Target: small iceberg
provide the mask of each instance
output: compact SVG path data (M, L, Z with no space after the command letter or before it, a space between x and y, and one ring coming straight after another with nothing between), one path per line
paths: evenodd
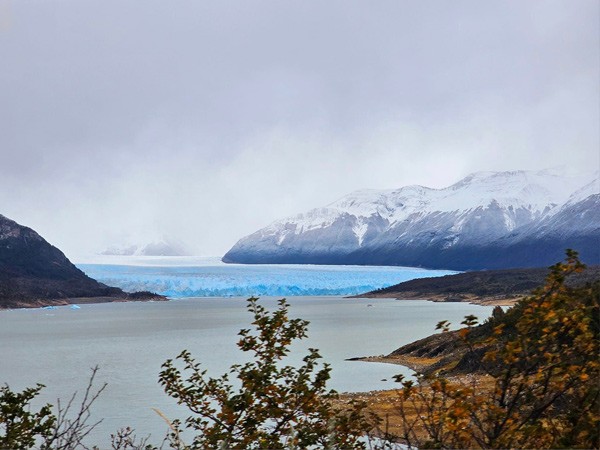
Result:
M43 308L43 309L48 310L55 310L57 309L56 306L46 306L44 307Z
M76 310L81 309L81 307L75 304L74 304L70 306L70 309Z

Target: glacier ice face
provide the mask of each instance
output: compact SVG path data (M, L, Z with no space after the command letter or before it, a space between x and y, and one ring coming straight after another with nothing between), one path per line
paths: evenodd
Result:
M130 266L87 264L81 264L77 266L90 276L107 285L119 287L129 292L147 290L174 298L193 297L225 297L276 296L280 297L330 295L354 295L381 288L412 279L445 275L457 272L403 267L349 266L262 265L210 265L183 267L149 266Z

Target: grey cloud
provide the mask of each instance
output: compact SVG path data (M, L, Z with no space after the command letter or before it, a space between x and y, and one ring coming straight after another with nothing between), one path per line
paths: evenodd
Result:
M332 1L328 2L103 0L2 1L6 17L0 30L0 210L34 227L70 254L92 251L116 239L165 233L175 234L207 253L222 253L242 235L283 215L331 201L351 190L367 187L395 187L412 182L440 186L475 170L530 168L567 164L582 169L598 162L599 2L582 0L535 2L509 1Z

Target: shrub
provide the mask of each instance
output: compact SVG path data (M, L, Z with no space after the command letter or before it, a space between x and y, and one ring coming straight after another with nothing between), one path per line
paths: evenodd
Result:
M600 343L599 334L600 306L600 283L596 282L582 287L570 288L564 284L568 276L584 269L575 252L567 251L566 261L552 266L545 285L505 314L496 314L492 321L491 333L486 339L475 342L468 340L475 324L471 316L463 323L468 326L460 332L470 347L473 358L477 359L486 376L480 377L464 377L462 382L438 376L420 376L417 383L400 379L404 388L398 392L402 431L398 436L386 436L402 441L410 447L427 448L598 448L600 432Z
M353 402L349 408L339 409L333 403L339 397L335 391L327 389L326 383L330 376L329 365L318 366L319 352L311 348L299 368L282 364L293 341L306 337L308 321L288 318L288 305L284 299L280 300L278 309L271 314L254 298L249 298L248 308L254 317L254 330L244 329L240 331L239 349L252 355L252 362L232 366L230 372L218 378L207 378L206 373L187 351L183 351L176 359L183 364L183 371L176 367L176 361L168 360L164 365L159 379L167 393L192 412L183 425L178 422L173 423L172 441L177 448L185 447L179 436L182 427L197 434L188 448L196 449L213 448L241 449L264 448L308 448L317 446L324 448L365 448L359 437L370 427L363 413L364 404ZM234 388L230 381L230 376L237 378L239 387Z
M36 443L36 439L45 441L50 438L56 419L51 410L51 405L45 405L36 412L30 412L30 403L39 393L44 386L38 383L35 387L25 389L21 392L13 392L8 385L0 387L0 449L25 449L32 448Z
M43 449L68 450L83 447L82 441L102 420L95 423L89 423L91 406L105 388L106 384L100 387L97 391L93 392L93 384L98 368L94 367L78 409L74 409L77 393L73 394L65 406L58 399L56 407L50 404L43 405L38 412L31 413L31 401L38 396L44 385L38 384L34 387L25 389L21 392L13 392L8 385L0 387L0 449L27 449L35 447Z

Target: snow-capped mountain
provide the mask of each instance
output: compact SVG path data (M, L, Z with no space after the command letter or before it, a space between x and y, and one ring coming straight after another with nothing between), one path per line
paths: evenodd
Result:
M123 256L190 256L190 253L186 245L181 241L168 237L164 237L149 243L139 244L132 244L112 245L107 248L101 253L102 255Z
M570 247L580 251L585 261L591 263L600 261L600 211L597 173L592 176L568 176L556 170L541 171L483 172L475 173L444 189L434 189L421 186L408 186L395 190L365 190L355 192L327 206L278 221L240 240L222 259L226 262L257 263L374 264L404 265L466 269L547 265L563 258L565 248ZM528 254L520 256L522 252L514 250L519 246L528 247Z

